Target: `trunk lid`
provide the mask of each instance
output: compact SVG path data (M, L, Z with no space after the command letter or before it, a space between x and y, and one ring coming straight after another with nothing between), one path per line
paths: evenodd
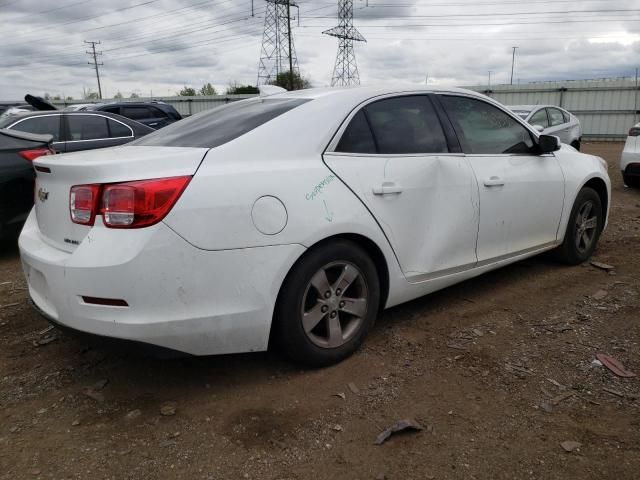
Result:
M71 187L77 185L114 183L179 176L194 175L207 152L207 148L123 146L114 148L79 152L38 158L33 162L36 169L35 200L35 211L41 236L48 244L67 252L73 252L93 227L73 223L70 216L69 201ZM102 216L97 216L96 224L102 223Z

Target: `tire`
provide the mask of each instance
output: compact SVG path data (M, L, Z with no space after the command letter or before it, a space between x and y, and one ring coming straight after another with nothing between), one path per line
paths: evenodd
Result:
M640 188L640 178L639 176L635 176L627 175L623 174L623 178L624 184L631 188Z
M590 258L595 249L604 225L604 219L601 201L599 196L593 188L585 187L579 192L572 208L563 243L555 252L557 260L570 265L576 265L584 262Z
M581 144L580 140L573 140L575 141L571 142L571 146L575 148L576 150L580 151L581 145Z
M347 240L337 240L319 246L307 252L294 266L285 279L277 301L274 318L275 340L288 358L311 367L323 367L337 363L351 355L358 349L374 323L380 307L380 283L375 264L365 251L355 243ZM350 282L345 290L346 281Z

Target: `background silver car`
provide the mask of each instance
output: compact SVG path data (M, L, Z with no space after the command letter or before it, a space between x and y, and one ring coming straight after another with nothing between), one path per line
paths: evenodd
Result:
M569 112L557 106L545 105L521 105L507 107L530 124L537 130L542 133L548 135L554 135L560 137L561 142L572 146L580 151L580 145L582 133L579 119Z

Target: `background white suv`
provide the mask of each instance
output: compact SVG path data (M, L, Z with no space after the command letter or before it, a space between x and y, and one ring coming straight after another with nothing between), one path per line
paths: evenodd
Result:
M630 129L621 158L621 169L624 181L625 184L630 187L640 187L640 122Z

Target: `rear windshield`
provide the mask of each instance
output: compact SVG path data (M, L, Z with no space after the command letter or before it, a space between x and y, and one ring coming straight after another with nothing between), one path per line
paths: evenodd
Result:
M236 102L211 110L200 113L174 123L136 141L129 145L154 146L189 147L198 147L211 148L219 146L233 140L283 114L309 101L309 99L265 99L255 98Z

